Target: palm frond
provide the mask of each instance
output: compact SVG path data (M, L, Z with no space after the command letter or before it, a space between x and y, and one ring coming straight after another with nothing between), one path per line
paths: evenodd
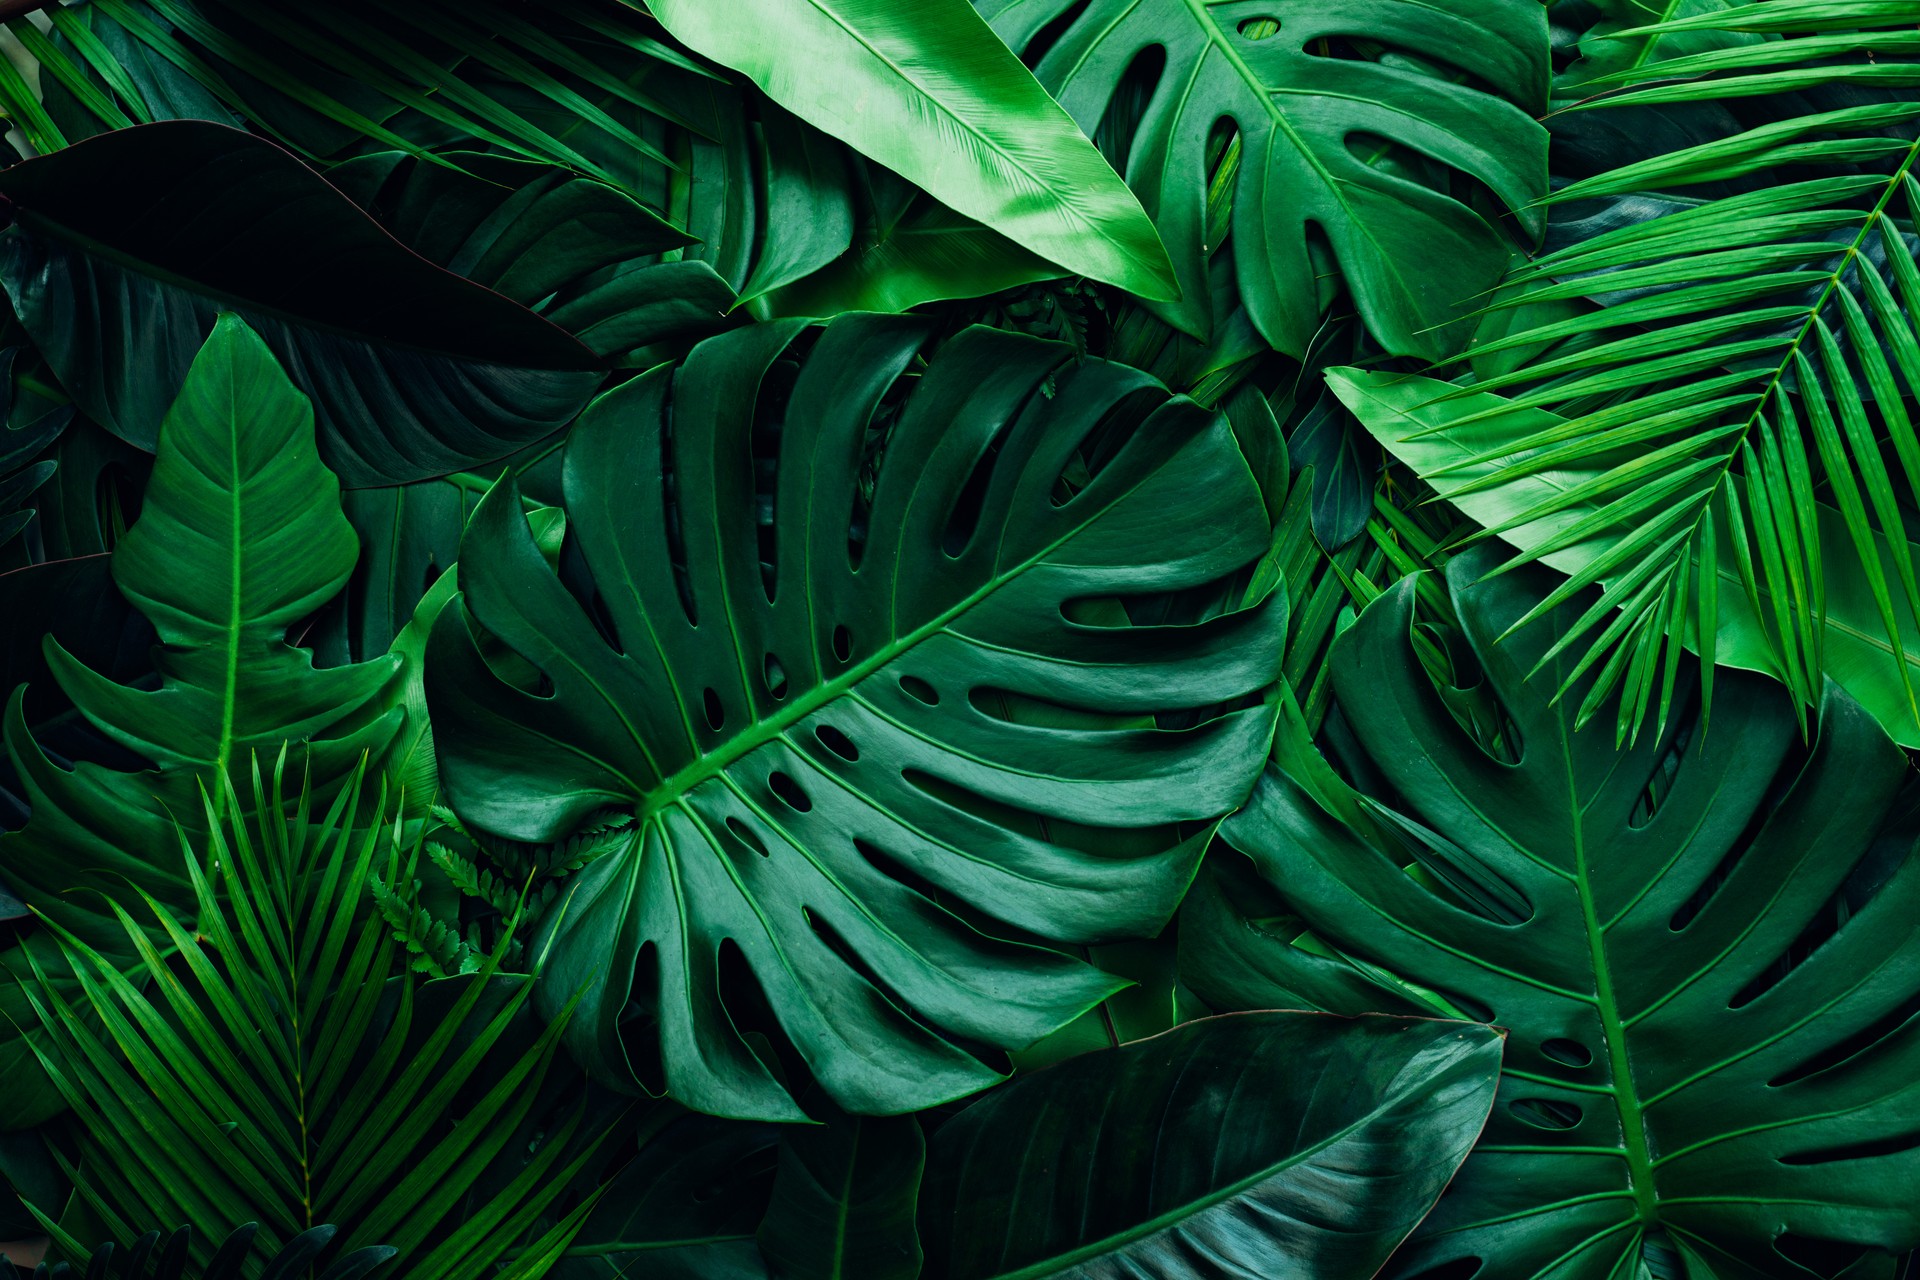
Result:
M1491 532L1503 535L1576 511L1551 541L1525 542L1516 564L1583 547L1571 579L1522 621L1524 626L1595 583L1604 593L1556 647L1585 643L1567 684L1598 668L1583 717L1624 686L1618 717L1623 737L1671 706L1681 643L1699 650L1708 682L1729 616L1715 606L1724 591L1744 594L1758 623L1770 664L1805 706L1818 704L1824 670L1851 664L1824 653L1827 581L1836 558L1858 576L1884 634L1863 641L1898 656L1913 646L1920 589L1907 548L1908 516L1920 498L1920 445L1909 403L1920 390L1920 272L1914 260L1920 103L1883 92L1920 83L1913 6L1870 0L1776 0L1618 33L1619 39L1712 29L1751 37L1730 47L1648 63L1589 83L1608 92L1573 109L1720 103L1794 89L1813 107L1564 186L1554 202L1633 200L1661 211L1564 246L1518 270L1498 306L1533 309L1473 354L1478 359L1531 348L1545 355L1462 385L1451 397L1499 390L1512 398L1502 410L1548 410L1552 421L1456 465L1498 464L1484 485L1577 471L1579 480L1511 508ZM1898 736L1920 731L1920 703L1905 659L1893 661L1902 706L1874 708ZM1474 421L1443 413L1437 431Z
M279 1249L322 1222L339 1224L343 1253L376 1244L394 1247L414 1280L478 1277L536 1227L590 1155L597 1139L576 1141L585 1105L553 1106L542 1086L565 1019L540 1030L525 1009L532 979L498 972L497 954L467 973L433 983L414 980L386 919L366 909L372 880L398 880L419 850L403 860L398 831L355 778L322 815L313 813L305 789L286 806L285 753L265 778L255 763L250 810L229 794L226 810L246 820L212 824L206 847L185 849L197 911L193 926L149 896L155 930L114 908L145 969L141 986L69 933L54 930L78 978L79 996L70 1000L42 971L30 994L52 1045L41 1061L73 1108L79 1162L62 1161L98 1218L124 1239L132 1222L186 1221L209 1239L244 1222L259 1222L262 1245ZM508 1152L538 1122L531 1150ZM212 1254L198 1243L189 1252L203 1266Z

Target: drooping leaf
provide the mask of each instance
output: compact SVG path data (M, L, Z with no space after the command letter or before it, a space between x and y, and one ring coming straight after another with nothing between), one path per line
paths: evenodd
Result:
M1483 579L1499 557L1481 550L1449 565L1453 606L1504 728L1498 750L1467 730L1414 649L1414 580L1387 591L1335 645L1333 677L1354 747L1344 758L1358 793L1296 736L1282 732L1277 763L1224 833L1320 942L1315 951L1263 944L1263 963L1282 973L1342 961L1349 973L1387 975L1440 1008L1467 1008L1509 1030L1504 1080L1485 1138L1389 1274L1555 1275L1577 1280L1638 1274L1676 1249L1688 1275L1791 1276L1796 1247L1825 1240L1848 1258L1920 1244L1920 1211L1904 1192L1920 1160L1908 1137L1920 1123L1910 1011L1920 990L1913 919L1920 876L1910 825L1878 838L1910 773L1904 756L1851 697L1831 686L1811 743L1802 745L1789 698L1770 681L1723 672L1708 725L1691 697L1661 733L1619 750L1606 726L1574 729L1575 698L1552 701L1568 656L1527 680L1526 672L1579 612L1578 601L1495 643L1552 585L1537 567Z
M1296 1275L1322 1280L1369 1280L1431 1207L1485 1125L1498 1076L1503 1037L1491 1027L1436 1020L1281 1012L1209 1018L1121 1048L1082 1056L997 1089L940 1127L931 1138L921 1216L930 1280L1151 1276L1159 1280L1257 1280Z
M1463 343L1477 296L1500 278L1510 253L1503 235L1422 166L1472 177L1532 227L1528 206L1546 193L1546 134L1530 117L1545 106L1548 67L1543 6L1528 0L1452 0L1414 5L1375 0L1099 0L1079 6L1067 0L976 0L976 5L1007 43L1038 58L1036 74L1090 135L1101 128L1128 74L1149 66L1159 73L1137 92L1137 114L1108 151L1154 219L1175 266L1180 300L1153 308L1171 324L1198 338L1210 337L1208 193L1216 174L1208 149L1219 123L1229 121L1237 136L1229 229L1237 267L1234 284L1260 335L1281 352L1302 357L1321 321L1312 239L1323 234L1367 329L1392 353L1439 358Z
M912 1117L860 1117L847 1115L816 1094L802 1101L820 1125L783 1127L770 1204L756 1239L777 1275L792 1280L917 1280L923 1258L914 1221L924 1159L924 1142L919 1122Z
M1065 346L974 328L894 391L930 332L920 321L845 316L803 357L798 324L765 324L706 341L677 369L660 368L602 397L570 434L564 483L567 521L593 585L591 613L539 558L509 484L482 502L462 550L463 609L443 614L428 655L428 691L447 794L464 820L518 840L555 840L610 809L634 815L627 841L573 878L563 907L547 913L543 1001L587 987L570 1043L596 1076L621 1084L651 1074L654 1038L672 1096L718 1114L787 1119L800 1113L733 1029L746 981L761 987L779 1030L838 1104L860 1114L900 1112L969 1093L998 1075L948 1037L1022 1046L1112 991L1107 978L1053 950L995 939L996 920L1050 940L1089 941L1157 931L1179 898L1213 819L1235 806L1266 748L1270 710L1252 705L1276 674L1286 609L1269 588L1203 619L1133 622L1113 598L1152 618L1157 602L1230 583L1268 548L1262 496L1226 424L1123 366L1073 359ZM1017 726L982 709L985 691L1057 705L1075 726ZM479 636L495 637L552 683L550 693L511 683L482 658ZM1182 728L1138 728L1134 717L1179 710ZM621 1030L631 1000L657 1025ZM986 915L973 926L929 895Z
M1067 116L964 0L923 0L905 7L880 0L747 0L720 8L694 0L658 0L649 8L677 38L696 51L747 75L780 105L917 184L941 202L1067 269L1158 299L1177 294L1167 256L1138 202Z
M503 456L566 425L598 384L602 369L592 353L534 314L413 254L290 154L253 135L207 122L178 120L111 133L0 172L0 195L13 202L16 224L0 238L0 277L33 340L83 411L124 439L151 450L161 423L217 313L229 309L248 319L316 407L323 457L347 485L391 484L453 471Z

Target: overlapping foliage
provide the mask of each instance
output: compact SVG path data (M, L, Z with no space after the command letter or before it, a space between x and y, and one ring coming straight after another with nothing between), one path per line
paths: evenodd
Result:
M5 7L0 486L0 658L9 692L0 805L0 1240L38 1236L87 1275L892 1280L1080 1276L1669 1280L1899 1275L1919 1242L1915 944L1920 355L1920 7L1911 0L916 0L347 0L79 0Z

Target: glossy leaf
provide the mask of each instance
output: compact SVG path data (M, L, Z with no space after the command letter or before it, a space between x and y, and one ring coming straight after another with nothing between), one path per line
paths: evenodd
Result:
M1342 758L1362 784L1357 794L1297 735L1281 734L1277 763L1225 832L1318 939L1317 956L1294 946L1265 947L1266 964L1308 968L1342 955L1347 971L1391 975L1438 1008L1466 1008L1510 1030L1504 1078L1488 1131L1439 1206L1397 1258L1390 1274L1413 1276L1450 1263L1464 1274L1631 1276L1676 1249L1690 1274L1788 1276L1796 1241L1835 1241L1846 1259L1920 1244L1920 1213L1902 1192L1920 1156L1903 1138L1920 1122L1913 1039L1902 1031L1920 988L1912 918L1920 877L1911 829L1888 824L1909 773L1905 757L1855 701L1831 688L1812 741L1802 746L1789 697L1766 680L1723 672L1709 727L1694 704L1677 708L1665 732L1620 751L1606 728L1574 729L1575 698L1552 701L1564 654L1529 681L1525 673L1578 613L1579 601L1556 609L1541 626L1498 638L1544 594L1552 576L1533 568L1482 579L1498 558L1483 551L1452 562L1448 584L1483 691L1502 717L1498 744L1467 731L1414 649L1414 580L1387 591L1335 645L1333 679L1355 747Z
M407 250L290 154L242 131L204 122L179 120L109 134L0 172L0 194L13 202L16 224L0 241L0 276L30 335L82 410L123 438L148 450L218 312L229 309L247 318L315 404L324 458L348 485L391 484L469 467L550 435L571 419L601 379L599 361L566 334L505 298L439 269Z
M1075 1059L1000 1088L941 1126L931 1139L921 1217L931 1279L1154 1276L1160 1280L1261 1280L1289 1274L1328 1280L1368 1280L1429 1210L1481 1131L1492 1101L1501 1057L1501 1035L1492 1028L1456 1022L1284 1012L1212 1017L1133 1044Z
M885 1115L963 1095L999 1077L949 1036L1018 1047L1060 1025L1114 989L1110 980L1060 953L990 936L1005 926L1068 942L1156 932L1179 899L1211 822L1237 804L1266 747L1270 711L1254 702L1277 673L1285 606L1266 594L1184 626L1073 612L1083 598L1133 597L1145 617L1160 595L1229 583L1267 549L1269 530L1259 490L1226 424L1121 366L1074 359L1065 346L975 328L952 341L898 398L889 390L929 336L920 322L846 316L804 353L797 324L766 324L705 342L677 369L660 368L606 395L581 419L566 448L565 509L597 601L591 615L540 560L509 484L481 503L461 553L464 609L443 614L428 656L428 691L447 795L466 821L518 840L555 840L610 809L635 816L625 844L579 873L549 921L542 998L556 1003L587 986L571 1045L597 1077L621 1084L650 1069L651 1047L618 1029L630 999L656 1012L667 1091L689 1105L724 1114L797 1120L795 1106L733 1029L715 968L742 960L801 1058L843 1109ZM1073 724L1015 728L980 707L983 689L1062 707ZM479 635L495 637L552 682L550 695L510 684L481 659ZM921 883L991 918L976 929L925 896ZM1137 729L1132 716L1189 711L1180 729ZM784 403L776 456L755 421ZM886 425L876 461L866 433L876 411Z
M1208 192L1221 160L1208 151L1219 121L1237 130L1230 229L1237 267L1235 285L1261 337L1283 353L1303 357L1321 320L1310 232L1324 235L1366 328L1392 353L1439 358L1461 345L1477 296L1503 273L1509 251L1500 233L1445 189L1384 158L1398 149L1477 179L1531 227L1530 205L1546 193L1545 133L1531 118L1545 103L1547 66L1543 8L1529 0L1451 0L1413 5L1381 0L1105 0L1079 6L1065 0L976 0L977 7L1014 49L1032 49L1038 77L1090 134L1101 128L1135 68L1164 68L1139 91L1131 130L1106 146L1157 224L1175 266L1180 300L1155 308L1169 323L1198 338L1210 337ZM1393 52L1374 57L1334 57L1328 45L1376 41Z
M964 0L923 0L906 7L875 0L748 0L722 8L692 0L657 0L650 8L674 36L696 51L747 75L780 105L927 190L934 198L1063 267L1149 297L1168 298L1177 293L1166 254L1140 205L1067 116Z

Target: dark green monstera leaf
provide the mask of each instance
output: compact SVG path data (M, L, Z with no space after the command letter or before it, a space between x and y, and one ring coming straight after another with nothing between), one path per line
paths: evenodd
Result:
M168 121L103 135L0 172L0 195L11 201L16 225L0 238L0 277L30 336L82 411L118 436L148 450L218 312L235 311L257 330L296 384L315 404L323 458L348 486L392 484L441 474L504 456L565 426L600 383L600 361L566 333L508 299L433 265L395 240L338 191L281 148L245 132L205 121Z
M1285 614L1282 599L1232 586L1271 538L1261 494L1227 423L1121 365L1073 359L1070 347L986 329L969 329L902 381L931 332L925 321L851 315L829 325L804 355L801 324L779 321L720 336L596 401L569 436L564 475L565 515L592 590L586 606L539 555L511 483L494 490L476 512L459 560L465 607L442 614L428 654L428 692L447 795L467 821L516 840L555 840L616 809L634 815L626 842L575 876L545 922L542 997L554 1010L585 989L568 1031L576 1054L599 1076L631 1087L659 1047L667 1091L690 1106L736 1116L798 1120L802 1114L735 1028L763 998L773 1025L840 1107L859 1114L899 1113L963 1095L998 1079L976 1046L1020 1047L1068 1021L1118 984L1066 954L993 936L1000 925L1059 942L1155 933L1181 896L1213 820L1240 803L1266 751ZM538 679L495 669L476 642L484 633L532 665ZM1171 606L1211 590L1226 604L1190 618Z
M1208 185L1223 178L1232 185L1230 226L1238 292L1261 336L1281 352L1303 357L1320 323L1314 238L1322 234L1369 330L1390 352L1439 358L1464 341L1477 295L1497 282L1508 262L1509 247L1483 216L1449 192L1449 170L1485 184L1508 208L1521 212L1546 193L1546 133L1531 117L1545 108L1549 69L1544 8L1530 0L1174 0L975 0L976 6L1008 44L1037 58L1035 74L1085 130L1098 137L1154 219L1181 285L1178 302L1150 305L1174 326L1204 340L1210 326ZM1238 132L1237 174L1211 146L1222 121Z
M1530 1276L1599 1280L1636 1275L1677 1253L1688 1277L1796 1277L1809 1248L1857 1256L1919 1245L1920 1053L1913 1011L1920 998L1920 866L1909 825L1882 834L1910 771L1902 754L1861 707L1832 685L1811 742L1802 743L1788 696L1763 678L1722 671L1709 725L1691 708L1676 708L1664 733L1617 751L1608 716L1576 733L1577 694L1551 701L1573 657L1557 655L1530 681L1524 677L1575 617L1576 605L1495 643L1552 585L1544 569L1478 579L1499 562L1491 550L1453 561L1448 576L1464 635L1500 732L1492 746L1467 731L1414 650L1412 579L1381 597L1335 645L1332 679L1358 751L1350 772L1373 780L1352 791L1296 732L1281 731L1278 761L1225 833L1278 891L1314 945L1242 932L1279 990L1337 992L1317 971L1337 961L1388 990L1465 1010L1511 1030L1501 1094L1483 1140L1444 1199L1397 1259L1391 1275Z
M1501 1061L1501 1034L1489 1027L1462 1022L1377 1016L1351 1020L1303 1012L1267 1012L1202 1019L1150 1039L1076 1058L998 1089L942 1126L931 1140L920 1214L930 1280L1152 1277L1156 1280L1369 1280L1446 1187L1487 1120Z

